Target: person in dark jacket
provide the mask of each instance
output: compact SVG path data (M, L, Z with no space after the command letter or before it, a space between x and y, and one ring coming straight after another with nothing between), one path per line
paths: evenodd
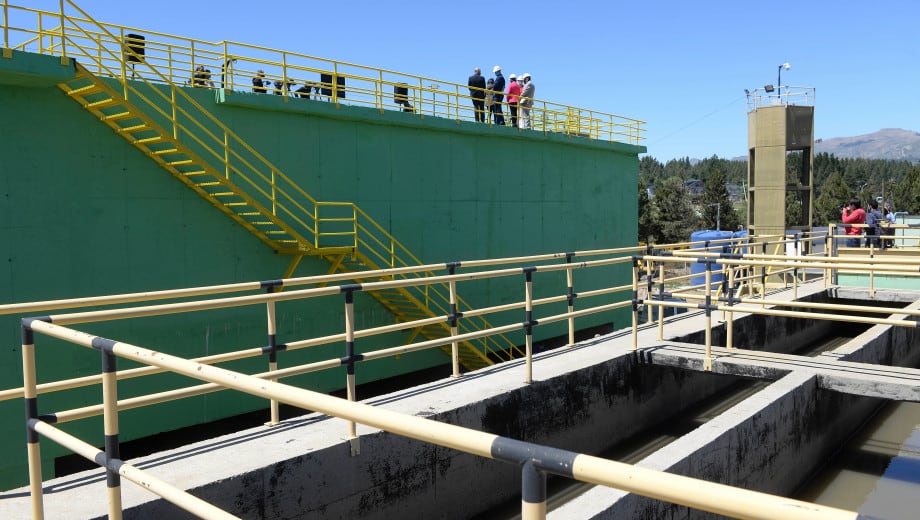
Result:
M484 99L486 95L485 89L486 87L486 80L481 74L481 68L475 67L473 75L469 76L468 85L475 113L475 120L478 122L485 122Z
M878 236L880 235L881 225L885 220L884 216L878 208L878 202L875 200L869 200L869 211L867 212L865 222L867 226L865 233L866 235L866 247L879 247L880 244Z
M265 78L265 72L261 69L257 71L257 75L252 78L253 90L254 93L266 93L268 88L265 88L271 84Z
M501 72L501 67L497 65L492 69L495 75L493 89L491 111L494 124L504 126L505 122L502 109L502 105L505 87L505 80Z

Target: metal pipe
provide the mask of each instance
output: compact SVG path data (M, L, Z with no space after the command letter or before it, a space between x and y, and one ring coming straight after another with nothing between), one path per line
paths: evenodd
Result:
M120 460L119 434L117 398L116 356L109 348L110 342L100 342L102 361L103 425L105 444L104 465L106 472L108 503L108 518L115 520L121 520L122 515L120 475L114 468L115 463Z
M33 520L40 520L44 518L43 509L42 466L39 437L31 426L32 421L37 421L38 413L37 392L36 385L37 381L34 342L34 333L32 328L23 323L22 328L22 356L25 406L26 412L27 446L27 453L32 515Z
M533 315L533 288L532 275L534 271L529 269L525 269L525 317L524 321L525 325L525 355L526 359L525 366L525 383L530 384L532 381L532 358L533 350L532 337Z
M239 518L224 511L143 471L121 461L118 465L118 473L123 477L145 489L161 497L186 511L194 513L201 518L230 520ZM105 454L93 446L49 424L39 421L34 421L34 430L49 439L91 461L98 461ZM33 518L40 518L33 514Z
M274 300L266 303L267 319L268 348L269 360L268 364L269 372L274 372L278 370L277 353L277 346L275 304ZM269 402L270 412L270 417L268 425L277 425L280 421L280 409L278 400L272 400ZM271 293L271 286L266 290ZM268 379L274 381L277 379Z

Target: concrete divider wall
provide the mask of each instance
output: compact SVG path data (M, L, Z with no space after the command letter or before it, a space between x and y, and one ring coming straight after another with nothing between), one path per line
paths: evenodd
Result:
M351 457L342 438L329 438L327 444L307 453L295 455L276 464L201 486L194 490L194 494L246 518L336 518L389 519L411 515L418 518L467 518L513 499L520 494L520 468L377 431L360 432L361 436L361 456ZM580 452L597 453L658 422L664 421L738 380L729 376L715 376L663 367L638 365L634 354L624 352L603 363L513 388L456 408L432 414L430 418L498 434ZM187 518L185 514L163 500L143 503L126 511L125 518ZM518 378L515 373L481 376ZM333 420L337 425L340 434L345 430L341 421ZM267 442L265 449L284 448Z
M805 319L793 319L777 316L755 315L745 315L733 321L733 345L738 348L784 353L788 353L804 345L810 344L819 338L828 336L835 327L839 327L840 323L828 321ZM726 324L718 324L711 329L712 345L726 346ZM676 341L699 344L705 344L704 331L699 331L676 339ZM803 296L798 301L828 303L829 299L824 292ZM713 313L713 324L722 319L721 310Z
M816 376L803 371L791 373L698 429L643 460L639 465L760 491L788 496L804 483L827 462L853 432L882 404L881 400L832 392L818 388ZM588 518L597 519L632 518L680 519L716 518L716 515L607 488L595 488L550 514L552 518ZM867 363L912 366L920 365L920 338L914 329L874 326L847 344L823 356Z

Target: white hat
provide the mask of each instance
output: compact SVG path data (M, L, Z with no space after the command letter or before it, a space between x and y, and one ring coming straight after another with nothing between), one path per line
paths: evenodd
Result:
M493 73L498 72L502 69L501 68L499 65L495 65L493 68Z
M509 78L513 80L516 79L516 75L513 73L511 73L509 77Z
M528 73L526 72L520 77L530 79L531 77L532 76Z

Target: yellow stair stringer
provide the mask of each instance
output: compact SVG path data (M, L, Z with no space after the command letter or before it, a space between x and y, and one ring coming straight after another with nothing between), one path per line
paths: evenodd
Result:
M316 251L310 241L297 233L232 182L226 179L210 165L104 82L77 63L77 78L57 85L60 89L134 146L167 171L276 251L294 250L316 254L321 254L332 251ZM256 218L257 226L251 218L246 218L247 213Z
M395 317L397 322L409 322L419 319L429 318L439 316L430 307L422 302L405 288L399 287L381 291L371 291L370 294L388 309ZM460 364L469 371L493 365L495 361L488 357L485 352L468 341L458 343L458 356ZM419 335L429 340L450 337L450 326L445 322L438 323L417 328L412 336ZM359 253L354 258L369 270L374 270L378 269L371 260ZM445 354L452 355L450 344L439 347ZM337 270L341 272L355 272L348 269L340 263ZM356 277L354 281L359 284L363 281L360 277ZM410 305L399 305L406 302Z

